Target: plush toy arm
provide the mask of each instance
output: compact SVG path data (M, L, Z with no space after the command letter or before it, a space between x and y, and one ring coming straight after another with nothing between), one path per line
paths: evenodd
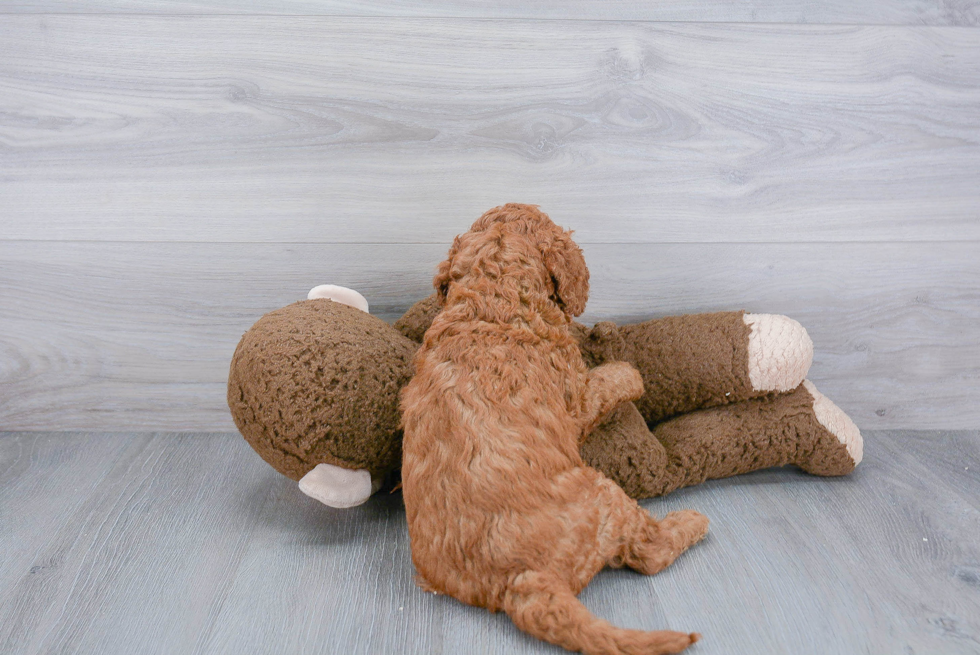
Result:
M583 460L619 485L630 497L639 499L653 496L663 485L662 479L667 462L667 454L663 446L650 431L645 421L633 403L628 401L615 408L586 438L580 449Z
M618 346L612 349L611 356L634 364L644 377L645 393L636 405L646 420L651 423L698 409L723 405L761 396L773 391L789 391L802 383L812 361L813 345L801 324L785 316L724 312L671 317L618 327L615 336ZM599 335L598 342L608 343L613 337ZM592 331L602 328L608 331L611 324L598 324Z
M421 343L425 334L435 317L441 309L437 295L434 293L428 297L417 302L409 308L403 316L394 323L395 329L399 330L403 335L416 342Z

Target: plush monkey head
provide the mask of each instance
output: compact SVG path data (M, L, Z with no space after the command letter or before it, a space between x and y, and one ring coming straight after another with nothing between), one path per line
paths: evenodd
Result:
M331 506L347 507L359 504L380 487L385 477L400 466L402 435L400 429L399 392L412 376L412 359L418 346L389 324L363 310L343 303L356 301L337 293L343 302L320 298L298 302L265 315L243 335L232 359L228 385L228 403L236 425L253 449L279 472L301 483L301 490Z

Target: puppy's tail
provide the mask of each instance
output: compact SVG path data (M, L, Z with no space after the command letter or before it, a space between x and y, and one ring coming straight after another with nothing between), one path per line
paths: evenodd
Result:
M567 586L546 573L526 572L519 575L509 587L504 599L503 608L518 628L538 638L573 651L579 651L591 655L655 655L679 653L699 639L699 634L668 631L651 632L618 628L607 622L592 615Z

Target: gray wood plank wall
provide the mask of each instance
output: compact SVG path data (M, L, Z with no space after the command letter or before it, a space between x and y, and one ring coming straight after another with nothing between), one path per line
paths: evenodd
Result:
M222 14L244 14L467 18L613 20L630 21L751 22L978 26L980 22L980 3L976 0L880 0L857 2L850 0L741 0L737 2L714 0L659 0L655 2L638 2L634 0L563 0L559 2L528 2L520 0L499 0L495 2L474 2L470 0L321 0L94 0L82 3L69 0L14 0L3 4L0 13L59 13Z
M304 297L307 288L326 281L356 287L389 321L428 291L431 273L453 237L488 207L509 201L540 203L558 223L574 228L592 269L594 285L586 322L736 308L790 314L805 324L817 345L811 378L864 428L977 428L980 419L980 135L980 2L773 3L567 3L560 13L534 3L308 3L304 2L68 3L53 1L5 4L0 22L0 429L231 430L223 395L228 360L241 333L264 312Z

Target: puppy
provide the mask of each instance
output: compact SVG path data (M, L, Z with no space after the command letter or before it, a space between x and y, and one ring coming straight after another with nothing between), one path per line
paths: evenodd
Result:
M589 371L567 327L572 317L581 314L587 301L589 275L580 248L536 206L510 204L488 211L455 241L433 281L444 308L429 328L415 360L416 374L401 395L404 426L402 483L414 564L422 587L492 611L504 610L520 629L549 642L584 653L678 653L697 640L699 635L668 631L648 632L618 628L592 615L575 597L603 566L627 566L646 574L657 573L706 534L708 520L694 511L673 512L658 522L601 473L585 465L579 454L580 441L619 403L640 398L643 383L638 372L627 363L610 363Z

